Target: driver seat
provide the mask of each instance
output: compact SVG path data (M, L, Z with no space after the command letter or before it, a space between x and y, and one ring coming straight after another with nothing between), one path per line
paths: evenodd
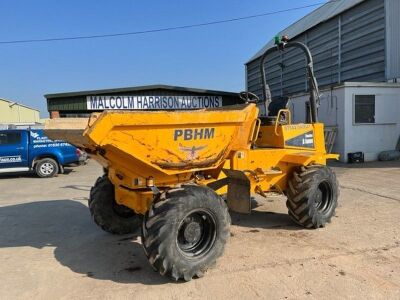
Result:
M289 99L289 97L284 96L280 96L273 99L268 106L268 116L260 117L261 123L263 125L274 125L278 114L281 109L286 109Z

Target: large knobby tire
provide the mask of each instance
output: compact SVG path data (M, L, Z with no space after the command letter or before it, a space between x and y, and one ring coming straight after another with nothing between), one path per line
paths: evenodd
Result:
M36 163L35 168L35 172L39 177L44 178L48 178L53 177L57 175L59 171L59 167L57 162L53 159L49 158L43 158Z
M185 185L180 188L170 190L160 195L155 201L145 216L142 227L142 242L145 253L154 270L163 275L169 276L176 280L183 279L189 282L194 276L202 277L207 269L215 264L217 258L223 254L224 247L230 235L229 228L231 222L227 207L222 198L209 188L195 185Z
M98 178L95 184L90 191L89 206L90 212L95 223L105 231L114 234L126 234L135 232L140 226L142 222L142 216L125 206L117 204L115 200L115 196L114 187L106 175Z
M298 224L306 228L317 228L324 227L326 223L331 221L331 219L334 215L337 205L339 192L338 187L338 183L334 172L329 167L321 165L311 165L309 166L300 168L293 173L293 177L289 180L287 193L288 199L286 204L288 208L290 217Z

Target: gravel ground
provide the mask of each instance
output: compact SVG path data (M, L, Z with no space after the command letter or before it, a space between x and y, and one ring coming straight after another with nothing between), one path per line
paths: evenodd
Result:
M278 197L265 199L257 198L258 206L250 216L232 215L231 237L225 252L215 268L208 271L203 279L176 283L153 272L142 251L138 234L122 236L113 236L103 232L93 224L87 208L87 198L91 186L102 171L93 160L88 165L69 169L67 173L51 179L41 179L28 175L0 176L0 299L87 299L133 298L160 299L226 299L400 299L400 162L382 163L370 163L352 166L337 164L333 165L339 179L341 188L340 203L332 223L320 230L305 230L294 225L287 215L284 198Z

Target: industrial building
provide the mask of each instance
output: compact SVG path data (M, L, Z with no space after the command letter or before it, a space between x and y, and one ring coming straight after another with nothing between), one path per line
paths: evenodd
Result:
M1 98L0 99L0 126L3 127L9 125L34 125L40 123L40 114L39 110L32 108L22 104L17 103L17 102Z
M279 33L279 35L288 35L293 40L307 44L313 54L315 73L322 92L319 111L320 121L324 122L328 130L336 133L332 151L341 154L341 161L347 161L348 153L363 152L366 160L375 160L381 151L395 149L400 133L400 0L345 0L329 2L304 17ZM284 95L290 96L289 107L293 113L295 122L307 121L306 114L308 99L305 92L308 90L305 65L305 58L299 50L291 49L285 52L276 53L267 58L267 62L264 67L273 98ZM246 89L261 96L260 57L266 49L275 46L272 39L246 63Z
M93 112L122 109L133 110L166 110L189 109L208 108L219 107L243 102L239 98L237 93L175 86L163 85L149 85L147 86L140 86L123 88L96 90L64 93L50 94L46 95L48 110L51 118L80 117L87 117Z

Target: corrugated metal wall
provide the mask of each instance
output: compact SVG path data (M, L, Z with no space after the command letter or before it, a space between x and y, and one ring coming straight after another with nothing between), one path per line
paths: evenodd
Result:
M294 38L294 40L304 42L309 46L314 58L316 76L320 86L325 86L346 81L358 81L379 82L386 81L385 72L385 9L384 0L367 0L358 5L327 21L316 26ZM301 92L307 90L307 80L305 74L305 58L299 49L291 49L283 54L277 53L273 54L268 58L265 66L268 80L273 96ZM260 61L257 59L247 64L247 84L248 90L261 96L262 92L259 65Z
M387 46L387 78L388 80L396 78L400 78L400 0L386 0L385 4L386 8L386 24L387 28L386 32Z

